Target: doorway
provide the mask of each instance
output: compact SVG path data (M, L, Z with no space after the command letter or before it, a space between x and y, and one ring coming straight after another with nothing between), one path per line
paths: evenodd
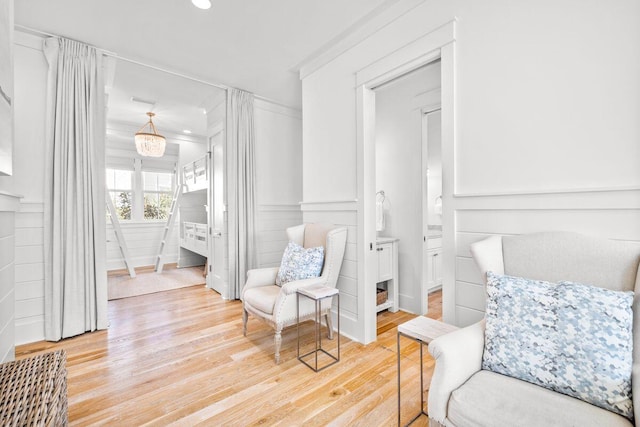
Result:
M210 280L204 267L210 255L207 245L210 238L209 194L213 191L210 187L210 139L224 151L224 127L226 115L226 89L181 75L119 58L113 60L107 86L108 99L105 167L107 188L114 210L111 221L107 221L107 239L106 262L110 277L109 286L110 299L126 297L194 285L203 285ZM136 149L133 137L147 118L145 112L154 112L153 123L166 142L162 156L141 155ZM226 257L220 256L221 263Z
M443 261L442 240L443 232L442 221L443 205L441 125L441 110L439 99L436 104L423 108L421 117L422 129L422 163L423 167L422 186L423 239L422 256L421 314L425 314L434 309L442 313L442 283Z
M441 102L443 186L442 191L442 279L442 307L443 321L455 324L455 306L453 281L455 276L454 253L455 227L452 201L455 190L455 125L454 121L455 77L455 22L452 21L425 35L364 68L356 73L357 117L358 237L358 324L360 328L358 335L365 344L376 340L376 281L378 273L376 233L376 166L375 143L376 96L374 88L379 87L436 60L441 59ZM423 287L419 284L412 287L420 293ZM402 310L403 299L401 295L399 304ZM422 226L419 226L418 235L422 233Z
M437 290L437 285L430 278L439 274L434 269L441 264L441 234L442 230L441 211L435 212L437 202L442 208L442 172L440 146L440 122L441 64L438 58L430 63L374 88L375 100L375 194L384 196L376 200L376 241L378 256L378 272L388 240L395 243L389 249L398 253L390 254L391 259L397 258L397 270L389 278L378 276L376 286L389 296L390 303L376 305L376 313L386 307L393 312L399 308L410 313L425 315L428 311L427 292Z

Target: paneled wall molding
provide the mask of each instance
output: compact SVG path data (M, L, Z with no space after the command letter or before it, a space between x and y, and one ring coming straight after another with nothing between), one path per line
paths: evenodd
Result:
M0 211L15 211L19 210L20 204L20 200L21 196L12 193L0 191Z
M132 221L128 220L128 221L121 220L120 223L121 228L125 229L144 228L153 228L162 229L167 225L166 221ZM107 221L107 229L113 229L113 224L109 221ZM178 225L174 225L174 230L176 230L180 227Z
M537 190L529 190L502 192L470 193L460 193L454 194L454 198L497 197L519 196L523 195L530 196L535 195L558 194L589 193L616 192L640 192L640 186L612 186L608 187L574 188Z
M304 79L323 66L358 44L373 34L421 4L425 0L397 0L383 2L383 4L366 15L345 31L319 49L299 64L292 68L295 71L299 71L300 79Z
M530 192L510 193L458 196L453 199L455 210L551 210L617 210L640 209L640 188L611 188L609 189L590 189L564 190L545 193L541 192Z
M284 211L291 211L300 212L301 208L299 204L258 204L258 210L262 212L279 211L277 212Z
M44 204L43 202L33 201L27 201L21 200L20 203L19 212L30 213L43 213L44 211Z
M316 211L357 211L357 198L352 200L337 200L319 201L305 202L307 201L300 202L300 207L303 212Z

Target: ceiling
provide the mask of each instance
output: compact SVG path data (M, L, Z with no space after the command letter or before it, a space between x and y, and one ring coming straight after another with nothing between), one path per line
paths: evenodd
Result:
M211 82L246 90L285 105L301 107L301 85L295 67L304 60L368 15L373 14L398 0L212 0L213 5L208 11L194 8L190 0L121 0L99 1L73 0L21 0L15 2L15 24L82 41L113 52L123 57L179 72Z
M107 124L109 129L123 129L123 125L131 124L138 128L142 127L148 120L146 112L150 111L156 114L153 120L159 133L166 136L167 132L185 135L187 130L192 137L204 137L207 133L207 112L224 101L225 90L204 83L122 60L115 60L113 70L109 75L106 90L108 95L107 104Z

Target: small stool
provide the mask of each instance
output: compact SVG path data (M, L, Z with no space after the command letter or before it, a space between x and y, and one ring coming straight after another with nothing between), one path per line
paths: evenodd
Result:
M418 342L420 349L420 385L421 409L419 413L408 422L405 426L409 425L422 415L429 415L424 410L423 362L423 345L428 344L434 339L440 336L457 330L459 328L423 316L419 316L398 326L397 331L397 361L398 369L397 373L398 389L398 426L401 426L401 400L400 396L401 388L400 363L401 358L400 351L400 337L404 336Z
M316 372L318 372L336 363L340 360L340 301L338 289L324 286L313 286L297 290L297 358L303 363ZM322 301L337 295L337 357L326 351L322 346L321 329ZM303 355L300 355L300 297L301 295L314 301L315 305L315 312L314 316L315 324L315 349ZM333 361L318 369L318 353L321 352L330 357ZM305 361L304 358L315 353L315 367ZM328 316L332 315L329 311Z

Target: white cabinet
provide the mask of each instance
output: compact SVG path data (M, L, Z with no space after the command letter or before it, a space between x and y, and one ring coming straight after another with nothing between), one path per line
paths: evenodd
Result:
M377 238L376 247L378 266L378 273L376 283L376 287L385 288L387 291L387 300L376 306L376 312L388 309L392 312L398 311L399 296L398 291L398 239L387 237Z
M377 282L381 282L389 280L393 278L393 243L384 243L377 246L378 270L378 277Z
M441 286L442 284L442 247L435 247L427 250L427 287L429 292Z

